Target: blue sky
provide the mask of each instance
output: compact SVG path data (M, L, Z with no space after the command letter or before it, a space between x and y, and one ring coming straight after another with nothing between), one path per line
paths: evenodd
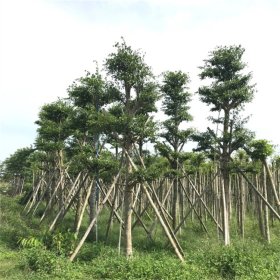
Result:
M112 50L113 44L123 36L129 45L142 49L146 54L146 60L157 76L167 70L181 70L189 73L191 78L190 91L195 93L201 83L197 76L199 69L209 52L217 45L240 44L246 49L244 59L248 64L248 71L252 72L257 91L253 103L246 106L245 115L252 115L247 127L256 132L256 137L270 140L275 144L280 144L280 135L277 130L279 91L278 87L280 58L279 28L280 24L280 1L270 0L151 0L144 1L106 0L93 1L81 0L0 0L0 97L0 161L3 160L17 149L31 145L36 137L36 119L41 106L66 95L66 90L73 80L83 75L85 70L94 70L93 60L97 60L101 66L104 59ZM191 110L195 120L191 125L203 131L208 124L209 111L194 94Z

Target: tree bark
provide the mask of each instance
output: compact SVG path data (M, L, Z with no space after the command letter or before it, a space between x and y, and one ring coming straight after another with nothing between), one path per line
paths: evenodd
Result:
M132 146L131 148L130 144L126 149L127 153L125 157L126 163L125 185L124 194L124 236L125 254L127 258L128 258L132 257L133 253L132 242L132 217L133 195L133 188L129 183L129 176L132 171L131 163L130 162L129 158Z

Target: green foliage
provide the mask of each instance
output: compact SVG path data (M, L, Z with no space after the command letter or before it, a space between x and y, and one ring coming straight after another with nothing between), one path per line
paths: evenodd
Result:
M147 181L152 182L160 178L186 176L179 168L183 165L187 174L213 171L213 164L206 160L207 156L213 159L218 156L223 169L238 168L254 171L257 165L251 162L245 152L239 152L252 138L253 134L243 127L246 120L240 120L238 115L244 104L251 101L255 87L249 84L252 74L243 74L245 65L242 61L244 49L239 46L219 47L211 52L200 72L201 79L211 79L211 85L199 87L200 100L211 106L212 111L221 111L217 119L212 118L213 123L224 126L222 131L208 128L207 132L193 135L193 129L181 129L185 122L192 120L189 110L190 94L187 87L189 80L188 74L178 71L164 73L162 85L158 87L142 53L134 50L123 41L115 44L115 52L110 54L105 61L105 69L111 81L104 79L97 69L94 74L89 73L74 82L68 89L69 99L44 105L39 115L36 145L37 151L32 148L19 150L1 165L1 172L12 175L16 173L26 177L47 169L50 173L67 169L70 175L77 174L82 170L86 176L95 176L101 179L104 184L111 182L119 167L119 160L107 148L107 142L115 147L118 155L118 148L125 148L139 167L138 171L130 172L124 176L130 186ZM224 248L216 239L216 228L210 224L207 238L201 229L201 225L192 221L185 224L178 237L186 254L186 261L183 265L172 255L162 232L155 222L153 230L160 232L156 237L151 234L148 239L145 232L136 224L134 231L135 250L133 259L128 260L118 255L115 242L118 235L115 234L109 247L102 243L105 226L103 220L107 222L109 210L104 207L105 214L98 219L99 243L87 240L75 263L71 263L67 260L76 245L76 235L67 229L69 224L64 223L59 232L43 234L35 218L27 218L20 214L22 207L14 200L5 197L1 200L0 259L9 264L11 259L24 265L19 268L19 279L26 273L28 279L196 279L278 279L280 274L279 243L265 246L259 242L254 229L249 233L253 240L233 241L233 246ZM160 135L165 141L156 143L156 150L161 156L153 156L143 150L143 143L155 140L157 125L149 114L156 111L155 103L159 97L159 89L164 97L162 108L168 119L161 123L163 130ZM273 148L266 140L251 141L248 150L253 159L264 160L272 154ZM198 149L207 153L182 153L183 146L190 137L199 143ZM139 153L144 156L145 169L132 151L133 144L139 145ZM142 219L149 228L154 220L143 214ZM70 222L74 221L73 206L66 215ZM272 239L279 234L278 224L272 231ZM238 151L231 166L229 164L231 153ZM25 202L30 193L26 192L20 202ZM43 200L37 213L45 206ZM85 219L80 232L89 220ZM275 165L279 167L279 160L275 159ZM123 181L118 183L118 187L123 186ZM103 141L106 148L100 146ZM251 199L251 193L245 199ZM147 208L148 215L152 208ZM46 182L46 186L54 187ZM213 173L209 173L209 180ZM112 230L119 231L117 227ZM201 214L202 209L198 204Z
M186 253L186 262L182 265L165 245L166 240L161 236L155 241L148 241L144 233L137 232L134 242L138 245L133 258L129 260L118 254L115 244L109 246L102 243L87 242L83 247L75 263L70 263L67 256L74 241L72 233L68 231L55 233L51 235L46 235L36 230L36 225L19 214L22 208L16 200L8 197L1 197L0 258L1 263L0 272L0 279L31 279L35 280L46 279L146 279L180 279L184 280L217 279L242 279L271 280L278 279L280 274L280 260L279 256L280 244L277 235L270 245L260 243L257 239L255 232L255 226L245 229L252 238L245 241L233 240L232 247L223 247L212 233L207 237L202 233L199 225L188 223L184 231L180 241ZM20 240L22 245L19 251L15 246L12 250L5 247L15 242L15 235L26 236ZM215 228L208 228L215 233Z
M125 43L124 38L121 43L117 43L113 46L116 48L116 52L109 55L105 62L105 66L108 74L110 74L116 82L121 84L126 90L126 94L130 94L130 88L138 86L149 76L151 76L151 71L149 67L145 64L144 60L144 56L139 51L135 51L129 46ZM125 101L129 96L124 96L121 98Z
M40 240L35 237L31 237L33 236L25 238L24 237L20 237L18 241L19 246L22 248L43 248L43 244L41 240Z
M266 140L255 140L250 143L249 144L249 149L247 149L248 152L252 159L257 160L261 160L261 161L265 160L270 156L271 156L274 150L272 145Z
M22 206L18 204L18 197L17 199L1 195L0 196L0 219L1 223L0 230L0 245L3 244L8 247L12 249L18 248L18 241L20 237L36 236L36 228L33 222L25 217L22 217L20 211L21 213Z
M218 78L222 81L233 79L235 74L240 71L246 66L242 63L241 59L245 50L240 46L217 47L214 51L210 52L210 58L207 60L205 60L205 66L201 67L204 71L199 75L203 79L207 77L214 78Z
M149 82L138 84L135 88L137 95L137 99L133 102L136 103L137 101L136 114L144 115L150 112L156 112L157 110L155 103L159 98L159 94L157 89L157 85L153 82L151 81L147 81Z
M157 87L153 80L153 76L151 71L144 61L144 57L139 50L135 51L123 41L114 45L116 51L110 54L105 61L105 67L108 74L113 80L115 87L119 88L120 92L120 100L112 105L108 111L108 114L103 115L102 123L104 123L104 127L109 138L117 142L122 146L130 145L139 141L143 143L150 137L150 138L154 136L155 124L152 118L147 114L156 111L155 103L158 98Z
M69 230L66 232L57 232L53 234L47 233L46 232L42 239L44 241L43 242L47 249L54 251L56 254L61 255L68 256L74 249L76 242L77 239L75 234Z
M109 172L114 173L117 169L119 163L114 157L111 152L104 150L97 157L96 153L97 155L96 149L91 145L87 144L83 146L77 152L77 154L72 157L72 161L70 164L70 168L71 170L76 169L88 171L91 173L96 173L98 170L100 178L105 178L107 173Z
M178 170L178 160L180 156L180 153L185 143L189 140L190 136L194 131L191 129L185 129L183 130L179 128L184 122L192 120L192 116L188 113L189 108L188 104L190 101L190 94L187 90L186 86L189 81L188 75L180 71L170 72L164 72L163 79L163 83L161 87L161 90L163 94L163 104L162 108L164 113L169 117L162 123L163 131L160 135L165 141L162 143L157 142L156 148L160 153L163 156L167 158L171 166L171 169Z
M31 175L31 163L30 158L34 152L34 148L30 147L25 147L27 148L22 148L17 150L11 155L1 164L2 168L3 180L8 181L12 179L15 174L19 175L17 176L27 177Z
M217 154L219 153L217 137L213 132L212 130L208 128L209 129L205 132L196 132L196 133L192 135L191 139L195 142L198 142L198 147L194 150L197 151L202 151L206 152L209 156L214 158L215 154Z
M27 269L25 269L25 262L21 252L9 249L0 245L0 279L11 280L16 280L29 279L30 275Z
M152 118L150 118L146 115L140 114L133 117L126 114L122 114L121 116L112 116L106 115L108 116L103 115L103 120L106 127L107 132L113 139L117 139L121 142L128 137L130 142L134 143L140 138L144 140L146 138L153 138L155 133L155 129L156 127L154 122Z
M49 274L53 274L62 270L64 265L66 261L65 259L59 257L53 252L43 248L32 248L25 250L23 253L26 259L26 261L28 268L32 271L40 273Z
M280 166L280 156L279 155L277 156L278 155L274 156L273 161L272 159L272 163L275 168L279 168Z
M53 151L58 151L63 149L65 145L65 141L70 135L69 118L72 108L67 102L60 100L57 101L49 104L44 105L41 110L39 114L39 119L35 123L39 126L37 130L38 132L38 136L36 140L36 146L39 150L48 151L48 152Z
M163 175L168 171L166 163L164 160L158 160L153 163L152 163L144 168L140 167L137 171L135 171L130 175L130 179L132 182L139 183L150 182L150 183L159 178Z
M177 71L173 72L169 71L164 73L163 81L163 85L160 87L164 97L162 109L167 116L170 117L174 124L177 125L184 121L188 121L193 120L191 116L188 112L189 108L188 104L190 101L190 94L187 90L186 86L189 81L189 76L181 71Z
M237 172L241 169L242 170L246 172L251 172L256 173L260 172L262 167L259 161L252 161L247 153L243 150L239 150L234 156L230 166L232 171Z
M184 164L184 167L187 173L190 174L191 174L198 171L206 171L204 172L211 171L213 168L213 162L207 160L207 154L202 152L195 152L197 153L191 152L193 153L186 153Z
M240 120L240 112L244 107L244 105L252 100L254 91L254 85L250 85L251 73L247 74L242 73L246 65L241 61L245 50L240 46L228 46L224 47L217 47L214 51L210 52L208 59L205 60L204 66L200 67L201 71L200 76L201 80L208 79L212 80L210 85L200 87L198 91L200 100L211 107L211 111L218 111L219 115L217 119L212 118L212 120L217 126L216 131L208 127L206 132L197 134L192 138L198 142L198 146L197 150L207 152L212 159L217 159L220 163L223 175L224 181L228 183L230 168L230 161L232 153L243 147L247 141L252 139L252 133L243 127L247 119ZM217 128L222 123L222 129Z
M248 84L251 78L251 74L244 75L240 72L247 66L241 61L245 50L240 46L229 46L227 47L217 47L214 51L210 52L209 58L205 62L204 66L199 68L201 69L200 78L203 79L209 78L213 80L212 86L204 86L199 88L199 94L202 102L212 106L211 111L220 111L221 109L228 111L232 109L239 108L243 104L251 101L253 97L253 87Z
M230 134L229 142L231 142L230 147L230 153L232 153L235 151L236 151L241 148L244 148L248 142L249 142L254 138L255 134L242 126L243 124L237 124L233 125L233 131L231 135Z
M266 248L262 248L251 244L249 248L249 244L244 246L226 247L219 248L214 251L209 252L208 258L207 265L211 270L215 270L221 275L223 279L260 279L258 280L267 279L275 279L280 272L280 261L278 257L274 254L269 253Z
M147 257L140 256L128 261L125 258L119 257L113 259L112 258L110 262L99 259L94 262L96 266L95 274L97 278L104 279L187 279L189 272L181 266L181 264L176 260L169 256L153 254L152 256ZM115 269L111 270L113 266Z
M70 98L73 102L75 106L80 108L89 109L93 107L95 110L99 110L111 100L110 92L111 94L113 90L105 81L102 77L97 69L96 73L92 74L89 72L86 73L85 77L82 77L73 82L73 83L68 89L68 93ZM115 93L118 94L117 90Z
M245 147L247 143L253 139L254 134L250 131L242 126L240 123L236 123L232 122L231 133L225 133L222 135L217 135L213 130L208 127L206 132L198 133L193 134L191 137L193 141L198 142L198 145L195 151L202 151L206 152L211 159L219 159L223 152L223 148L225 144L228 146L228 155L232 155L236 151L240 149Z
M92 106L93 107L83 108L77 107L73 108L73 109L69 117L70 126L74 137L79 140L81 139L86 140L90 142L92 142L94 137L97 133L103 133L102 124L99 119L99 115L100 113Z

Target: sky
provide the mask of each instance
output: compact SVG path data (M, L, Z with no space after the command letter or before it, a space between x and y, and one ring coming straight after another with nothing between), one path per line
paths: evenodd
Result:
M27 147L34 143L36 136L36 122L41 106L67 96L67 88L76 79L85 75L85 70L95 72L95 61L102 67L105 58L114 50L113 45L124 37L127 44L144 52L146 62L152 69L155 75L159 75L165 71L181 70L189 74L191 81L189 85L190 91L193 94L190 111L194 118L190 125L204 132L208 124L209 108L200 102L196 92L202 84L198 77L199 67L215 47L229 45L242 45L246 50L243 59L247 64L246 72L252 72L252 83L256 83L255 99L245 107L244 116L251 115L250 119L246 127L256 133L256 138L270 140L272 144L280 145L279 120L279 86L280 44L279 35L280 17L280 0L128 0L0 0L0 162L20 148Z

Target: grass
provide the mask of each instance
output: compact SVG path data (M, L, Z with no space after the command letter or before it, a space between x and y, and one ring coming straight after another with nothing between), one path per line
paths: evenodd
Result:
M258 226L248 218L246 229L246 241L241 240L233 227L232 241L233 245L225 248L216 237L216 229L208 223L209 233L208 237L196 223L188 222L179 238L186 255L186 261L183 265L177 260L172 250L167 244L160 228L157 228L157 234L153 241L147 239L145 232L139 227L134 228L134 257L129 261L119 254L117 248L118 226L114 225L111 231L109 240L105 244L106 211L100 219L99 224L99 242L87 241L84 245L75 262L71 264L68 259L69 249L74 241L71 237L71 232L66 231L71 221L71 216L67 217L63 226L65 231L57 232L51 236L44 234L45 230L44 226L38 227L38 217L31 218L21 215L23 206L19 204L19 199L0 195L0 220L1 224L0 233L0 279L27 279L31 280L50 279L172 279L217 279L245 279L276 280L280 278L280 230L279 223L275 222L274 228L272 228L272 243L268 245L261 240L258 231ZM24 246L20 246L18 241L21 237L25 241ZM81 231L85 229L87 221L86 220Z

